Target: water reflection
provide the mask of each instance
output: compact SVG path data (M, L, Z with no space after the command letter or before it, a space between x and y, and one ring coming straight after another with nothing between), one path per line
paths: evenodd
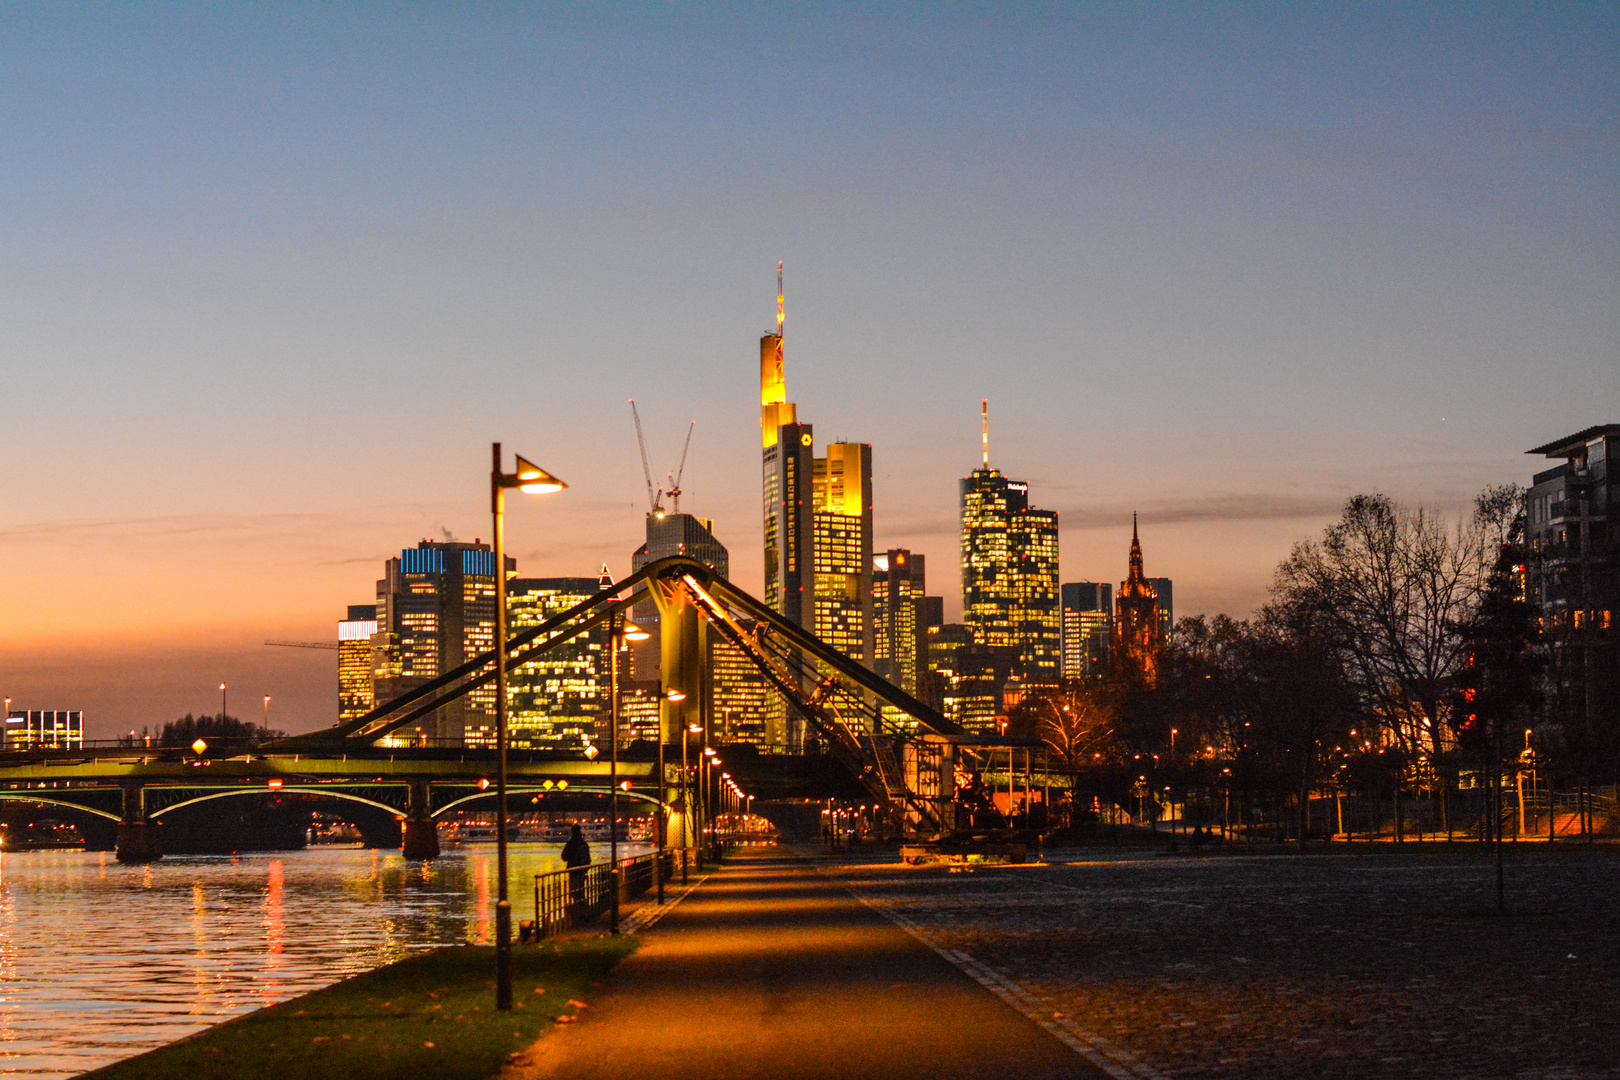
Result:
M322 846L299 852L225 857L171 857L144 867L122 867L109 854L54 850L0 854L0 1073L64 1078L173 1040L200 1028L398 959L411 949L470 941L487 945L492 937L495 860L493 845L458 848L429 863L408 863L396 852ZM524 917L533 874L561 868L557 845L525 845L510 848L509 883L516 919ZM642 853L639 845L621 845L623 855Z

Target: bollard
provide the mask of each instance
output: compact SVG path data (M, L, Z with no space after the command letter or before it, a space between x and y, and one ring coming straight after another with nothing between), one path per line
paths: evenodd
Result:
M614 934L619 934L620 906L620 897L622 885L622 870L618 867L614 867L611 872L611 879L610 886L612 891L611 902L610 931Z

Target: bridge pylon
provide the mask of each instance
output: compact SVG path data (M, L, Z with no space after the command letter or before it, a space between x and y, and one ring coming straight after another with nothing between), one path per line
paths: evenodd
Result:
M409 807L403 830L402 853L407 860L438 858L441 852L436 823L430 807L431 789L427 780L412 780L409 785Z
M146 812L144 787L138 784L125 784L122 789L122 817L118 824L115 854L118 863L137 864L153 862L162 857L157 823L149 819Z

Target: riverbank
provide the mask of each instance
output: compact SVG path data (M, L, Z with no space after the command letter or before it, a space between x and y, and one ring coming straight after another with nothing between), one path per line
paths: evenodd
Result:
M494 950L489 947L447 947L420 954L311 993L222 1023L194 1036L86 1074L96 1080L153 1080L183 1076L191 1080L298 1080L339 1076L364 1080L428 1075L439 1080L482 1080L496 1075L511 1057L557 1023L568 1023L587 1004L593 986L637 946L636 938L601 935L513 948L514 1011L505 1014L494 1009Z

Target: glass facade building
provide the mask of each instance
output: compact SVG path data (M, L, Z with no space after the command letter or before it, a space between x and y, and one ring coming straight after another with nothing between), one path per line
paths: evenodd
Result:
M369 712L376 704L372 679L372 640L378 629L375 605L349 605L347 618L337 623L338 653L339 721L355 719Z
M1109 583L1074 582L1062 584L1063 678L1099 676L1106 671L1109 645L1112 633L1113 586Z
M377 629L371 641L373 700L382 704L494 648L496 583L493 552L487 544L423 541L386 563L385 577L377 582ZM494 744L494 689L492 684L468 692L417 723L395 731L392 741L401 744L423 739L479 745Z
M1059 586L1058 514L1028 506L1028 484L1010 480L987 464L960 481L963 618L978 646L1013 650L1015 675L1026 685L1057 683L1062 671L1062 627Z
M554 746L579 747L605 731L610 671L606 666L608 642L606 626L600 626L559 646L544 657L518 665L509 676L508 728L512 746L524 747ZM508 583L508 627L511 635L539 625L596 595L601 589L601 578L570 577L566 578L512 578Z

